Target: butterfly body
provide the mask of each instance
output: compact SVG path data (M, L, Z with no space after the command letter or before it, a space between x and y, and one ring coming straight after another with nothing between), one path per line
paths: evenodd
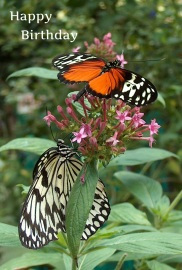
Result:
M41 155L35 166L33 173L33 181L22 209L19 227L19 235L22 245L31 249L36 249L46 245L51 241L58 239L57 234L60 232L66 232L65 221L66 208L70 193L75 181L83 166L83 163L74 156L79 155L71 148L65 145L63 140L58 140L57 147L50 148ZM110 208L106 194L104 190L104 185L99 179L96 187L95 196L84 231L82 235L82 240L85 240L97 231L97 230L107 219L110 212Z
M121 68L121 63L118 59L112 62L106 62L101 58L99 58L90 54L73 53L69 55L61 55L53 59L53 64L59 71L58 75L58 79L62 82L67 84L71 84L85 82L86 84L84 88L77 96L76 100L78 100L84 93L88 93L101 98L111 98L120 99L133 105L138 106L142 106L150 103L154 101L157 97L157 92L154 85L148 80L138 74L125 69Z

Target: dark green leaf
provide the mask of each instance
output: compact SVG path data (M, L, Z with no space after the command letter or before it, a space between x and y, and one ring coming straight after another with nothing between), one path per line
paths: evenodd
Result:
M119 204L112 206L111 211L108 221L113 222L125 223L130 224L137 224L146 225L150 225L150 223L147 218L145 213L141 211L136 209L132 204L128 203L121 203L123 204Z
M152 148L153 149L147 148L141 148L133 150L128 150L123 154L115 158L109 163L108 167L121 165L128 166L137 165L164 159L166 158L173 157L178 158L178 156L174 154L173 153L162 149Z
M162 262L163 263L182 263L182 254L180 255L161 255L158 257L158 261Z
M45 68L37 67L31 67L29 68L24 69L20 70L19 70L9 75L7 79L9 79L15 77L29 76L33 76L49 79L57 79L57 76L58 72L54 70L50 70Z
M139 174L126 171L122 171L124 172L118 172L114 174L127 188L133 195L147 207L150 209L154 209L158 207L159 203L162 198L162 188L160 184L156 181L148 177Z
M122 226L115 226L111 228L109 227L111 226L107 226L98 231L95 235L90 238L90 241L94 243L94 241L98 241L101 239L107 239L107 238L119 236L133 232L144 232L142 231L154 232L158 230L151 226L137 225L124 225Z
M163 97L159 92L158 95L157 100L165 107L166 107L166 103L164 98Z
M56 146L55 142L52 141L47 139L35 138L17 138L0 147L0 151L9 150L18 150L31 152L39 155L41 154L49 148L51 147L55 147Z
M20 247L21 245L19 238L18 233L17 227L10 225L2 223L0 223L0 236L1 234L0 241L0 246Z
M33 266L45 265L49 265L53 266L55 270L59 270L60 264L61 266L61 270L68 270L68 269L64 263L63 259L63 255L59 253L46 253L38 251L30 251L17 258L11 260L4 264L0 267L0 270L9 270L29 268Z
M174 270L176 269L167 265L168 264L161 263L155 260L150 260L152 261L146 261L146 263L150 270L160 270L158 269L163 270Z
M115 251L115 249L108 248L105 248L91 252L88 253L82 256L79 261L79 270L91 270L95 269L95 267L110 257Z
M125 261L136 260L149 259L154 257L156 255L154 254L145 254L134 252L136 253L127 252L127 258L126 256ZM126 252L118 252L116 253L109 258L109 261L113 261L118 262L125 253Z
M137 233L120 236L110 239L106 240L102 240L102 242L96 244L95 247L101 246L105 246L109 248L111 247L115 249L121 250L125 252L129 252L147 254L181 254L182 252L182 236L179 234L175 233L171 233L149 232L144 232L142 233Z
M80 180L80 176L83 174L83 170L78 177L72 189L69 199L66 211L66 228L68 240L69 248L71 251L73 256L76 257L78 252L81 237L92 205L94 197L95 190L98 179L98 172L96 168L95 162L90 162L92 163L87 164L86 170L84 173L85 177L85 181L84 185Z

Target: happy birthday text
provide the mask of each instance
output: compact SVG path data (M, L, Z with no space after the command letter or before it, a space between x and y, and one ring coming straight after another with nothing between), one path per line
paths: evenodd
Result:
M53 33L47 29L39 32L35 32L32 30L21 30L21 34L22 40L26 40L28 39L35 40L40 39L47 40L45 39L56 40L66 40L70 42L74 42L77 37L78 33L74 31L68 32L64 30L60 29L57 32ZM14 20L19 21L26 21L30 24L35 21L38 24L42 22L46 24L48 24L50 21L52 17L52 14L47 14L37 13L39 14L29 13L31 14L19 13L17 10L16 12L10 11L11 22L12 21Z

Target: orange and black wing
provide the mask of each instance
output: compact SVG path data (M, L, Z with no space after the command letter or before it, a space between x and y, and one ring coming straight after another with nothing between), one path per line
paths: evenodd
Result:
M141 106L149 104L155 101L157 97L157 92L155 87L150 81L136 73L120 68L111 68L110 70L104 73L92 80L86 85L85 90L92 94L92 95L104 98L111 98L120 99L127 103L137 106Z
M58 79L62 82L70 84L85 82L88 82L93 79L100 75L104 66L106 65L105 61L90 54L84 53L86 54L76 53L70 53L72 54L65 55L61 55L53 59L53 66L57 68L59 71L58 75Z

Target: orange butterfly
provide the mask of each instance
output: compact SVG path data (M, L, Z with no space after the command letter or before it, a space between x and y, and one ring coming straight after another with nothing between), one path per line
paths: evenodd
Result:
M88 92L89 93L94 96L97 96L101 98L111 98L120 99L125 102L129 103L136 106L143 106L155 101L157 97L157 92L155 87L150 81L136 73L130 71L125 69L121 68L121 63L118 59L112 62L106 62L102 59L90 54L86 53L70 53L72 54L56 56L53 60L53 64L59 71L58 75L58 79L62 82L68 84L72 84L85 82L86 84L84 88L77 95L76 101L84 94Z

